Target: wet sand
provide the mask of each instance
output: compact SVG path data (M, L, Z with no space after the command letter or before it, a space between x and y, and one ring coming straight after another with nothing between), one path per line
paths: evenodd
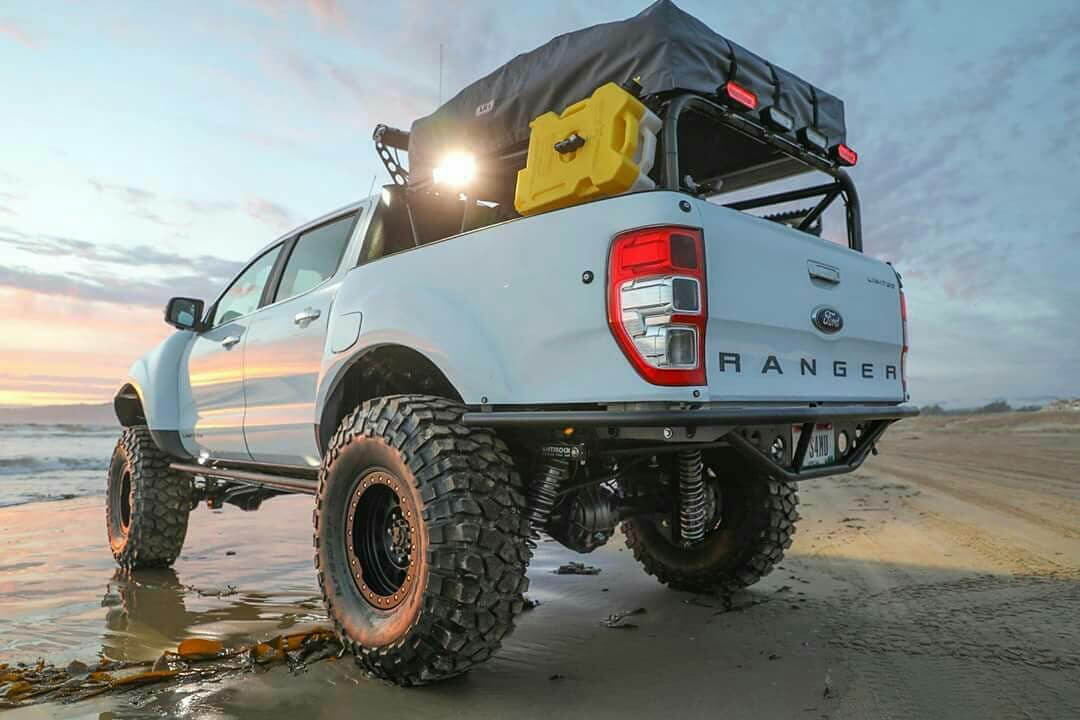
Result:
M69 705L44 705L9 711L7 717L137 717L351 717L358 716L504 718L562 717L889 718L1079 717L1080 706L1080 414L1033 413L969 418L921 418L895 428L863 469L851 475L805 483L801 489L803 521L782 568L726 606L721 599L668 591L643 573L619 541L585 557L544 542L532 562L530 596L541 604L524 614L498 657L459 680L407 691L365 678L348 659L322 662L295 676L284 666L204 683L155 687ZM195 510L184 553L172 571L139 573L130 580L115 573L105 542L102 500L75 500L0 509L0 662L45 660L153 659L186 637L214 637L234 646L319 624L325 619L312 572L309 497L272 499L258 512ZM597 576L556 576L552 570L571 559L601 567ZM647 611L630 619L639 628L619 631L603 626L608 614L640 608Z

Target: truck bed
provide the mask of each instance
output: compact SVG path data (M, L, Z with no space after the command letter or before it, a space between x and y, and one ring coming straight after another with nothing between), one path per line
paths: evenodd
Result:
M900 403L904 398L900 369L902 336L897 278L890 266L847 248L780 225L679 193L656 191L614 197L480 229L361 265L349 273L334 306L333 317L363 312L359 348L399 343L420 350L443 372L469 405L623 404L644 402L745 403ZM668 225L702 229L707 277L706 382L693 386L665 386L649 383L633 367L614 338L607 316L607 266L613 237L628 229ZM813 314L824 306L843 316L843 329L829 334L814 327ZM348 357L329 357L323 369L324 377L334 376Z

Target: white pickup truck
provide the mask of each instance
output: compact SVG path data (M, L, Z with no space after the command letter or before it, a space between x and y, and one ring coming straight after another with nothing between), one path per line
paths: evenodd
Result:
M811 133L780 133L741 100L687 91L665 95L658 109L664 121L655 190L614 196L525 218L418 184L395 162L391 171L405 181L289 232L260 250L214 302L174 297L165 318L179 330L134 365L114 404L124 430L108 470L107 526L114 558L126 569L171 564L181 551L190 512L200 501L251 508L282 492L314 495L315 566L330 618L366 670L403 685L458 675L495 652L523 606L531 539L542 531L576 552L590 552L610 540L618 523L643 569L673 587L698 591L728 590L753 584L778 563L796 528L797 482L858 469L890 423L916 412L906 403L906 314L900 278L890 265L863 255L856 188L841 166L854 163L841 151L820 146ZM718 173L707 183L692 180L683 129L706 123L765 149L757 161ZM704 188L734 188L807 170L825 174L827 183L721 205ZM837 198L846 203L847 246L819 238L819 215ZM385 160L393 148L409 149L409 134L380 127L375 138ZM747 210L820 197L808 210L758 218Z

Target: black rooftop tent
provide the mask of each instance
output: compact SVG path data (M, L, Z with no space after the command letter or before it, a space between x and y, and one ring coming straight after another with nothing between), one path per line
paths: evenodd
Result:
M858 156L847 146L843 101L727 39L668 0L658 0L636 16L567 33L517 57L468 86L429 115L413 122L410 133L379 124L374 133L375 146L395 184L387 189L405 192L405 201L395 207L407 213L414 245L475 228L471 201L433 187L433 170L447 151L468 151L477 157L477 176L469 188L470 197L494 206L493 221L512 219L516 172L525 166L531 121L546 112L560 113L609 81L631 89L663 120L651 176L659 188L710 197L817 170L831 176L831 182L727 203L729 209L750 210L819 198L811 207L765 216L803 231L821 233L821 215L838 197L845 201L848 247L862 251L859 199L854 184L842 166L855 164ZM408 150L409 170L400 165L398 150ZM737 102L746 90L754 94L753 102Z
M843 101L725 38L668 0L659 0L637 15L625 20L597 25L562 35L529 52L523 53L464 89L430 115L414 121L408 142L410 173L414 182L426 179L443 151L463 148L483 157L524 149L529 139L529 122L546 111L558 112L591 94L600 84L638 79L646 97L659 101L683 91L714 99L719 89L731 80L757 94L759 110L774 106L793 118L792 140L801 128L813 127L825 135L830 148L845 141Z

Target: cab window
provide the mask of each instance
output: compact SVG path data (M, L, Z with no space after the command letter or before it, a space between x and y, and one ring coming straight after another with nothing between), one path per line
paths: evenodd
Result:
M352 214L325 224L301 234L295 244L282 273L282 278L275 297L275 301L287 299L305 292L324 282L335 273L347 246L356 215Z
M415 247L406 207L404 202L399 201L389 205L385 202L379 202L368 230L360 262L367 262Z
M241 273L217 303L212 326L217 327L249 314L258 309L264 289L271 275L275 263L282 248L279 244L256 259Z

